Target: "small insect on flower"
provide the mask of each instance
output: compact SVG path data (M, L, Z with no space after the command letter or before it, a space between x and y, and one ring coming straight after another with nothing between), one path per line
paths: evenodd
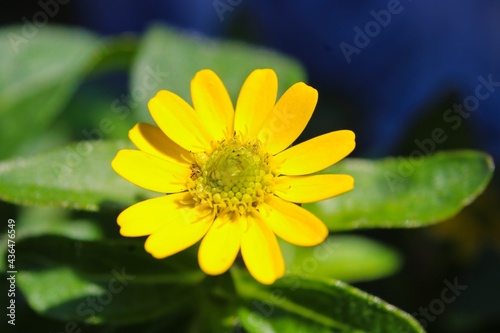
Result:
M290 147L302 132L312 116L319 95L315 89L301 82L294 84L276 102L278 87L277 76L272 69L259 69L252 72L243 84L235 108L221 80L213 71L206 69L198 72L190 83L193 107L173 92L162 90L148 102L149 110L158 127L147 123L140 123L130 130L129 137L138 150L126 149L119 151L111 164L117 173L134 184L153 191L168 194L134 204L119 215L117 220L122 236L133 237L148 236L144 248L156 258L164 258L179 252L201 241L198 252L198 261L201 269L208 275L222 274L230 268L239 252L252 277L264 284L270 284L285 274L285 263L276 237L299 246L312 246L320 244L328 235L328 230L322 221L298 204L323 200L351 190L355 180L349 175L330 174L310 175L332 165L347 156L355 147L355 137L353 131L343 130L331 132Z
M199 166L195 163L194 162L191 166L191 176L190 176L193 181L197 179L201 174L201 170Z

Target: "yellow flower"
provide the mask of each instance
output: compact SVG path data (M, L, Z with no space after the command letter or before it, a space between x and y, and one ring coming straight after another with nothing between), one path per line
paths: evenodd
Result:
M206 274L215 275L222 274L230 268L240 251L244 262L252 276L262 284L270 284L285 274L284 262L276 236L290 243L301 246L313 246L321 243L328 235L328 229L317 217L297 204L318 201L352 190L354 181L350 175L307 175L326 168L347 156L355 148L354 133L348 130L330 132L287 149L301 133L310 119L317 102L317 90L301 82L290 87L276 103L278 79L272 69L261 69L253 71L244 83L234 109L224 84L213 71L206 69L198 72L191 82L192 107L175 93L163 90L149 101L149 110L158 127L141 122L129 131L129 138L139 150L126 149L119 151L112 163L114 170L125 179L139 186L165 195L134 204L119 215L117 220L122 235L129 237L148 236L144 248L156 258L164 258L186 249L201 240L198 252L199 265Z

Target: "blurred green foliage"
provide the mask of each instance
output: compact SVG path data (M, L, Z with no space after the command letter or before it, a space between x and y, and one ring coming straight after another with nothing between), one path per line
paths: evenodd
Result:
M249 277L239 263L229 272L219 277L204 276L198 268L194 248L163 260L155 260L143 250L143 241L120 238L115 221L120 209L154 195L128 183L111 170L110 162L118 150L129 145L125 139L127 130L137 121L151 121L146 104L159 89L169 89L189 101L189 81L201 68L211 68L220 75L234 101L246 76L255 68L272 67L278 74L281 94L293 83L306 80L304 70L297 62L275 52L236 42L218 41L187 35L162 26L154 26L142 37L125 36L113 39L103 39L81 30L46 26L34 38L11 42L22 35L21 26L0 29L0 118L0 158L0 199L16 205L16 258L17 282L22 297L18 298L18 315L38 316L40 330L57 329L146 332L174 331L179 332L425 332L415 319L386 302L339 281L355 282L383 278L400 269L402 258L397 251L380 242L362 236L348 235L334 236L317 248L298 248L282 243L288 269L286 276L271 286L262 286ZM423 157L419 160L402 158L378 160L347 159L324 172L353 174L356 181L355 190L340 197L304 206L324 220L331 231L350 231L363 228L413 228L437 223L456 214L484 190L494 172L491 159L481 152L458 151ZM118 70L129 74L129 92L111 99L93 86L81 90L82 84ZM2 258L6 258L7 238L2 239ZM80 133L74 138L75 123ZM8 270L7 262L2 262L3 270Z

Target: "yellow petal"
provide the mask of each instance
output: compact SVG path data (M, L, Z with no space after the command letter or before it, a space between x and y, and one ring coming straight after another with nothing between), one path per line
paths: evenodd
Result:
M122 236L131 237L136 237L150 235L165 225L169 220L171 216L178 214L178 210L185 206L181 203L188 194L184 193L178 193L150 199L137 203L129 207L119 214L117 221L118 225L121 227L120 232Z
M225 214L217 218L201 242L198 254L198 258L200 267L206 274L213 275L218 275L227 271L233 263L237 255L240 248L242 227L240 221L230 219L231 214Z
M344 193L353 189L354 183L354 179L351 175L335 174L326 174L324 175L302 176L282 176L277 178L275 183L274 190L276 195L285 200L297 203L308 203L322 200Z
M277 77L274 71L270 69L259 69L252 72L245 81L240 92L237 102L235 114L234 127L234 131L241 134L244 139L251 139L256 137L261 129L263 124L273 109L277 97L278 83Z
M272 112L264 123L258 136L261 141L265 143L267 147L267 151L273 155L280 152L289 146L297 139L304 129L309 121L314 111L318 98L318 93L315 89L301 82L295 84L287 90L277 102Z
M191 154L186 150L177 144L164 134L158 127L145 123L137 123L129 132L129 138L137 148L144 152L178 163L190 164Z
M215 140L223 140L233 135L233 127L234 109L229 95L223 83L217 75L211 70L206 69L198 72L191 82L191 93L194 109L198 114L202 123L211 136Z
M297 205L273 196L268 199L267 204L262 206L262 214L269 226L277 236L290 243L301 246L312 246L317 245L324 241L328 235L328 230L324 223L313 214L305 209Z
M278 170L280 174L289 175L303 175L313 173L324 169L336 163L348 155L355 148L355 136L353 132L349 130L341 130L328 133L309 140L292 147L280 153L275 156L275 162L279 165Z
M191 174L191 171L188 165L176 163L158 157L138 150L123 149L118 152L111 164L113 169L122 177L136 185L144 188L150 190L163 193L174 193L186 190L186 183Z
M206 234L213 222L212 215L201 211L192 204L190 205L185 204L178 209L170 212L170 214L162 217L167 221L161 228L157 230L148 237L145 243L145 250L157 259L164 258L179 252L195 244Z
M148 104L149 109L152 116L155 121L164 133L180 146L189 151L208 151L211 147L210 143L212 139L209 134L205 129L202 121L199 116L187 102L177 95L169 91L163 90L158 92L156 96L151 99Z
M285 272L285 267L283 257L279 245L275 236L263 220L259 213L247 217L248 221L247 228L243 233L242 237L241 248L242 256L246 266L252 276L259 282L263 284L272 284L277 279L283 276Z

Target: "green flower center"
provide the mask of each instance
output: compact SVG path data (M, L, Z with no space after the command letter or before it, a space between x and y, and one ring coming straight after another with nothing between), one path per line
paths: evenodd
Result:
M220 142L210 155L204 152L194 154L195 162L191 167L192 173L188 183L188 188L197 204L204 204L213 208L216 215L226 210L243 214L257 208L264 201L265 196L273 192L273 182L274 176L270 162L272 156L261 149L261 143L257 140L244 143L235 138Z

